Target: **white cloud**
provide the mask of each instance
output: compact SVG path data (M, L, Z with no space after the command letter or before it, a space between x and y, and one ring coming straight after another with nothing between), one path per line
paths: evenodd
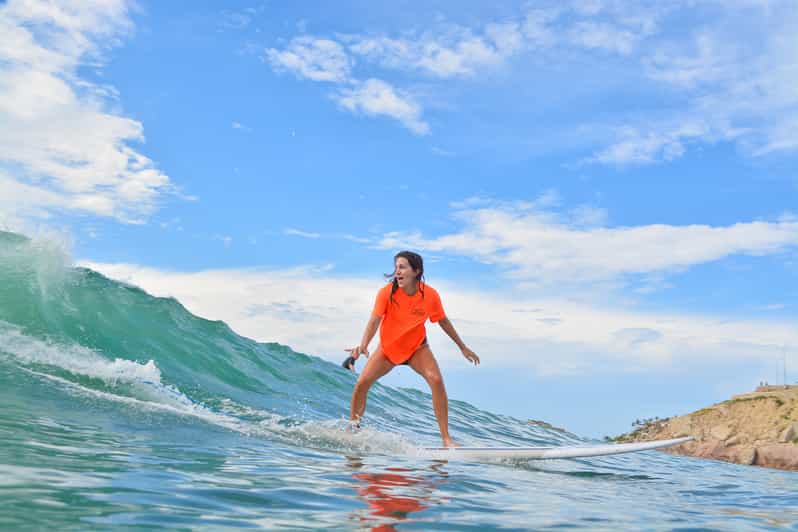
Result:
M617 133L619 139L616 143L604 148L585 161L621 165L632 164L647 164L662 161L670 161L683 156L689 143L701 140L714 142L718 140L732 138L736 132L728 130L724 131L713 130L710 125L698 119L685 119L683 121L675 123L669 121L661 124L657 127L648 126L647 130L641 130L634 127L626 127L618 128Z
M755 156L798 149L798 93L794 88L798 83L798 49L792 36L798 21L798 10L786 3L759 4L745 3L719 12L716 23L692 32L687 39L661 39L652 52L641 58L643 72L651 79L662 83L685 101L684 105L669 111L672 118L665 120L644 115L629 120L637 124L619 129L618 140L595 154L589 161L616 164L661 162L680 157L687 151L689 143L714 143L720 141L733 141L748 154Z
M342 234L337 236L344 239L350 241L363 244L371 244L372 242L370 239L359 237L349 234Z
M129 222L138 221L155 209L157 197L171 189L168 177L156 168L154 163L130 144L143 141L143 127L138 121L107 112L107 98L115 94L114 88L97 85L78 76L78 68L87 65L97 66L105 49L132 28L125 1L66 2L12 1L0 5L0 101L0 163L2 186L8 195L3 195L2 206L29 215L45 215L53 210L76 210Z
M291 228L286 228L283 232L287 235L299 236L301 237L315 239L320 238L321 235L318 233L307 232Z
M354 62L347 54L342 45L335 41L307 36L302 36L292 40L286 50L269 49L266 58L276 69L293 71L300 78L339 84L340 88L331 94L331 98L338 103L340 108L353 113L374 117L383 116L395 119L414 133L423 135L429 133L429 126L421 117L423 108L408 94L398 90L385 81L372 78L362 81L351 77L351 68Z
M470 30L458 27L451 30L445 35L429 33L418 38L362 37L352 36L348 38L350 51L371 61L389 68L419 70L441 78L447 78L461 76L472 76L482 68L499 66L510 56L520 50L523 44L523 37L518 22L499 24L487 24L483 35L475 35Z
M753 309L759 311L779 311L789 307L789 305L782 303L771 303L773 304L760 305L754 306Z
M360 113L369 116L386 116L397 120L416 134L423 135L428 133L430 129L428 124L421 117L422 109L409 95L399 93L389 84L381 80L371 78L363 82L356 83L351 87L342 88L339 92L333 95L333 99L343 108L354 113Z
M644 66L649 77L661 81L686 88L692 88L698 85L723 81L731 81L731 77L737 73L733 70L737 63L735 56L739 53L739 47L734 43L719 43L716 38L705 31L694 36L687 47L683 44L669 43L662 45L652 54L644 59Z
M418 135L428 133L429 126L421 117L423 110L421 103L383 80L372 78L363 81L352 73L358 57L362 63L410 74L419 73L441 79L460 78L475 78L484 71L505 66L511 58L525 52L538 52L558 45L564 48L583 50L596 50L623 55L629 55L644 37L653 32L658 10L576 3L568 8L556 7L528 9L516 17L499 22L489 22L476 29L438 22L434 28L423 31L409 30L399 36L339 34L333 39L302 35L291 40L283 51L272 47L266 53L266 60L278 71L288 70L301 78L344 85L332 96L343 109L368 115L393 117ZM615 15L617 20L612 23L602 20L585 20L579 17L603 16L604 11Z
M73 208L71 204L72 198L47 189L22 183L0 171L0 210L7 216L15 218L14 214L22 206L23 213L41 218L48 218L50 210L55 208L66 209ZM17 218L15 225L20 222Z
M350 80L351 60L341 45L336 41L308 36L301 36L293 39L285 50L279 50L272 48L267 50L265 58L274 67L279 70L286 70L294 73L297 77L318 81L341 83Z
M624 55L629 55L635 48L640 35L636 34L629 30L621 29L610 24L591 21L582 21L575 24L571 29L569 33L570 40L573 44L577 44L589 49L599 49Z
M602 0L579 0L571 3L572 9L577 13L584 16L592 16L598 14L604 7Z
M604 225L608 220L608 213L606 209L585 205L574 208L571 212L571 224L576 227L584 226L587 227Z
M602 6L596 3L590 5L576 2L568 9L562 7L532 8L514 19L500 23L487 23L481 28L467 28L455 25L442 26L426 32L410 32L402 37L348 35L343 38L352 53L386 68L419 71L441 78L472 77L485 69L503 66L512 56L556 47L591 50L600 50L625 56L633 52L642 40L654 32L657 20L663 15L663 9L649 8L632 9L628 6ZM605 10L610 15L604 19L579 17L600 17Z
M529 9L525 14L521 22L521 30L525 38L526 45L532 49L542 49L554 45L557 39L557 31L552 24L560 14L560 10L533 9Z
M393 116L417 134L430 127L421 118L424 106L442 101L416 90L412 99L400 87L418 84L418 75L429 88L436 80L467 79L479 82L489 70L513 66L522 55L526 66L546 63L568 73L586 61L622 58L625 63L611 62L612 71L634 90L647 91L649 97L662 98L640 76L672 90L667 99L669 107L657 109L646 103L640 111L625 111L600 128L616 132L614 138L588 142L596 147L582 162L606 164L650 164L678 159L696 146L733 141L743 152L755 156L798 148L798 49L792 36L798 21L798 11L788 2L700 2L698 8L685 2L627 2L594 0L551 3L521 10L515 15L470 28L437 20L430 26L389 34L338 34L329 39L307 36L296 37L283 52L272 48L268 53L274 68L288 69L305 78L345 85L334 96L343 109L373 116ZM389 86L378 88L375 81L359 81L355 67L371 67L368 76L376 77L372 67L393 71ZM370 110L366 100L382 100Z
M736 320L723 316L636 312L549 298L534 298L493 290L468 290L455 283L439 281L434 284L442 295L445 309L466 342L482 356L484 364L494 368L513 368L544 375L548 374L645 371L678 366L682 369L714 363L771 359L775 348L798 344L798 333L792 323ZM285 270L244 269L191 272L166 272L138 265L81 263L110 277L138 285L155 296L174 296L192 312L206 318L223 320L241 334L262 341L276 341L338 363L344 356L343 349L358 342L381 281L378 274L370 279L334 276L326 269L304 267ZM433 347L443 367L459 367L464 363L458 351L435 325L427 326Z
M532 203L498 204L494 205L472 206L464 205L454 216L464 224L460 231L428 239L420 234L387 233L377 246L384 249L408 248L466 256L485 263L498 265L520 282L544 286L582 285L595 282L622 281L629 275L647 275L667 273L718 260L737 254L766 255L798 248L798 222L786 216L775 222L756 221L725 226L692 225L678 226L661 224L632 227L606 227L599 225L606 220L606 212L583 206L561 216L544 210Z
M321 233L304 231L293 228L283 228L283 234L291 236L297 236L309 239L340 239L365 244L373 245L374 243L372 239L360 237L351 234L343 233Z

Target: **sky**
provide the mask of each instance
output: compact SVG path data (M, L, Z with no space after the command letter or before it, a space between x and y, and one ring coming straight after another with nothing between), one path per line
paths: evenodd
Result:
M411 249L424 255L426 280L440 292L448 317L484 363L471 367L436 325L428 325L432 347L442 367L450 398L523 419L541 419L589 437L620 434L637 418L683 414L753 389L761 381L781 383L785 355L790 383L798 380L798 52L798 5L791 1L729 0L474 2L165 2L12 0L0 3L0 227L33 235L67 235L74 262L161 296L174 296L196 315L225 321L241 335L274 342L338 363L360 338L376 294L398 250ZM409 368L399 368L383 379L387 385L427 388Z

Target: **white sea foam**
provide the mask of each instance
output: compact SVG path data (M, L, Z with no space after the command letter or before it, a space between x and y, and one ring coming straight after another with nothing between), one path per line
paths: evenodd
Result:
M118 358L110 360L85 347L73 344L66 345L33 338L23 333L19 327L0 321L0 351L24 363L31 364L42 364L57 367L70 373L100 379L111 385L121 382L132 383L142 382L161 384L161 372L153 360L143 363Z
M351 431L345 420L309 421L300 421L295 424L286 424L288 418L260 410L244 407L250 413L265 417L259 422L247 422L227 413L214 411L202 405L195 403L172 387L151 383L156 400L149 400L93 389L61 377L26 368L22 368L31 374L58 384L79 395L98 398L144 411L162 412L183 417L191 417L219 427L253 437L264 437L289 444L329 451L405 455L415 455L418 451L417 447L399 434L389 433L367 428ZM164 398L176 399L175 393L180 400L165 402ZM240 410L243 405L238 405L232 410Z
M109 360L89 349L78 345L63 345L32 338L22 333L18 327L0 321L0 351L20 364L21 368L31 374L63 386L72 392L128 405L139 409L166 412L182 416L190 416L242 433L242 422L234 417L217 413L191 400L175 387L161 382L161 372L153 360L143 363L118 358ZM111 392L92 388L64 377L49 373L38 366L49 366L63 370L73 375L100 379L109 385L115 386L121 383L131 385L125 390L135 395L126 395L118 391Z
M20 244L8 246L0 246L0 271L6 274L17 275L27 272L31 277L31 288L35 288L41 298L45 300L53 293L57 293L69 274L72 263L71 248L71 239L68 234L51 231L40 230L33 233L31 240L26 240Z
M111 360L83 346L61 344L30 337L24 334L19 327L0 321L0 352L15 361L23 369L33 375L59 384L74 393L123 404L141 410L156 411L199 419L205 422L252 437L262 437L296 445L324 450L392 454L413 454L417 447L400 435L367 427L352 431L346 420L311 421L291 418L241 404L226 398L221 401L221 411L217 412L193 401L174 386L163 383L160 370L153 360L143 363L118 358ZM65 377L53 374L40 366L50 366L74 375L99 379L113 387L122 384L127 385L124 390L99 390Z
M22 368L26 371L35 376L55 382L81 395L94 397L130 406L142 410L159 411L182 416L188 416L198 418L209 423L240 432L240 420L216 413L198 404L183 396L184 399L176 404L141 399L134 397L121 395L90 388L61 377L26 368Z
M400 434L382 431L368 427L352 430L347 420L335 420L302 421L292 425L276 424L272 421L260 423L260 428L292 443L314 448L339 451L362 452L366 453L406 455L415 453L418 447Z
M254 437L264 437L294 445L327 450L393 454L411 454L416 451L416 447L401 435L382 431L367 426L353 431L347 420L308 420L283 416L267 411L240 404L225 398L221 403L222 412L239 421L242 416L255 421L240 421L234 429L238 431Z

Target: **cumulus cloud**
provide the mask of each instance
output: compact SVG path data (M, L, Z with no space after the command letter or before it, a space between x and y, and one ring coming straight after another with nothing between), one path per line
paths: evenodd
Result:
M272 48L267 50L265 58L272 66L279 70L290 71L298 77L317 81L336 82L340 83L350 80L351 60L341 45L336 41L308 36L300 36L292 40L284 50L280 50Z
M657 20L665 14L663 9L611 5L595 7L577 2L568 7L561 6L530 8L513 19L502 22L490 22L479 28L469 28L451 24L430 31L414 32L399 37L347 35L343 37L351 53L387 68L424 72L438 78L472 77L485 70L502 66L511 58L522 53L556 48L567 49L599 50L624 56L632 53L643 39L653 33Z
M798 222L789 216L773 222L760 221L742 222L726 226L694 225L679 226L660 224L631 227L605 227L606 212L583 206L562 215L542 209L535 203L479 203L472 199L455 212L455 218L462 223L462 229L452 233L430 238L418 233L387 233L376 246L387 249L408 248L466 256L485 263L499 266L520 283L534 283L538 285L575 285L608 281L621 282L631 275L657 275L685 269L700 264L716 261L736 254L767 255L798 248Z
M457 28L443 35L428 33L419 38L363 37L349 37L349 50L355 54L386 67L422 71L437 77L444 78L463 76L472 76L481 68L499 66L510 56L520 50L523 44L523 37L518 22L499 24L488 24L481 35L476 35L466 28Z
M641 126L641 128L628 126L616 128L617 142L601 150L585 161L589 162L620 165L636 164L640 165L673 160L683 156L691 143L704 142L716 142L722 139L733 139L738 133L728 128L719 128L700 119L684 117L680 120L663 122L658 125Z
M431 128L422 118L424 105L407 91L396 88L395 84L372 77L364 80L353 73L358 62L408 74L418 73L435 79L474 78L486 70L504 67L510 59L522 53L557 46L588 50L600 49L605 52L627 56L651 30L628 13L635 10L617 9L618 13L627 13L614 22L575 20L565 15L576 13L582 16L593 16L603 9L590 10L576 4L570 10L559 7L529 9L510 20L489 22L478 28L470 28L454 24L437 24L435 28L422 31L410 30L399 35L374 35L352 34L323 37L304 35L293 38L283 49L269 48L264 58L278 72L290 71L300 79L339 84L340 88L331 95L341 109L366 116L385 116L393 118L416 134L427 134ZM646 21L655 16L648 12ZM604 5L603 11L614 11Z
M428 133L430 129L428 124L421 117L421 107L408 95L400 94L389 84L381 80L372 78L365 81L356 83L351 87L343 88L333 95L333 99L343 108L355 113L359 113L368 116L386 116L397 120L413 132L422 135Z
M423 135L429 132L429 125L421 118L422 108L411 95L396 89L386 81L373 78L362 81L352 77L351 70L354 62L349 56L342 45L335 41L307 36L294 38L285 50L269 49L266 53L266 58L276 70L293 72L298 78L334 83L340 87L329 95L343 109L353 113L368 116L383 116L395 119L414 133Z
M155 209L158 197L172 188L168 177L134 146L144 140L142 123L108 111L108 99L116 96L113 88L93 83L77 75L80 66L99 66L107 46L125 36L132 28L126 2L119 0L88 2L12 1L0 5L0 105L0 187L3 191L0 200L3 209L44 216L55 210L79 211L129 222L139 221Z
M683 156L690 144L732 141L752 157L798 149L798 93L794 89L798 81L798 48L791 37L798 22L798 10L788 3L744 3L719 13L716 24L693 31L687 38L661 40L654 45L653 50L641 57L642 71L647 77L660 83L684 100L685 104L671 111L668 120L646 116L630 119L635 123L619 129L616 142L596 152L589 161L616 164L645 164L671 160Z
M615 133L609 140L590 141L592 155L582 158L581 163L624 165L654 164L678 159L697 146L731 141L751 156L798 149L798 93L792 89L798 82L798 52L791 37L798 22L798 10L790 2L699 2L698 9L681 2L627 2L607 1L541 3L519 10L515 15L469 27L438 20L428 26L391 33L340 34L324 37L299 36L282 50L270 49L267 54L274 69L293 71L299 78L343 84L333 95L344 110L372 116L391 116L415 133L425 133L429 125L421 118L428 103L423 92L410 97L405 87L454 79L478 82L490 70L511 68L519 64L556 64L561 69L578 68L586 60L612 61L616 57L625 63L611 63L633 86L649 88L643 77L671 91L667 110L649 106L644 110L618 112L600 127ZM390 92L384 90L380 112L368 112L368 105L355 103L358 95L373 101L374 92L364 93L365 88L377 89L377 85L362 79L377 77L390 85ZM357 68L369 69L367 76L357 76ZM388 102L404 95L400 106ZM388 71L375 77L374 68ZM696 11L709 14L700 19Z
M591 21L581 21L573 26L570 31L570 39L572 43L578 44L586 48L594 49L598 49L623 55L628 55L634 50L638 40L642 36L626 29L621 29L610 24Z

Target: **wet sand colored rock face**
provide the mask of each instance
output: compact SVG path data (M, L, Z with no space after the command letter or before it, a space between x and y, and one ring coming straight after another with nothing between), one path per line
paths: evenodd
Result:
M618 442L644 441L687 436L695 437L695 441L661 450L674 454L721 460L742 464L798 471L798 386L794 386L738 395L731 399L687 415L645 422L632 432L613 439Z

